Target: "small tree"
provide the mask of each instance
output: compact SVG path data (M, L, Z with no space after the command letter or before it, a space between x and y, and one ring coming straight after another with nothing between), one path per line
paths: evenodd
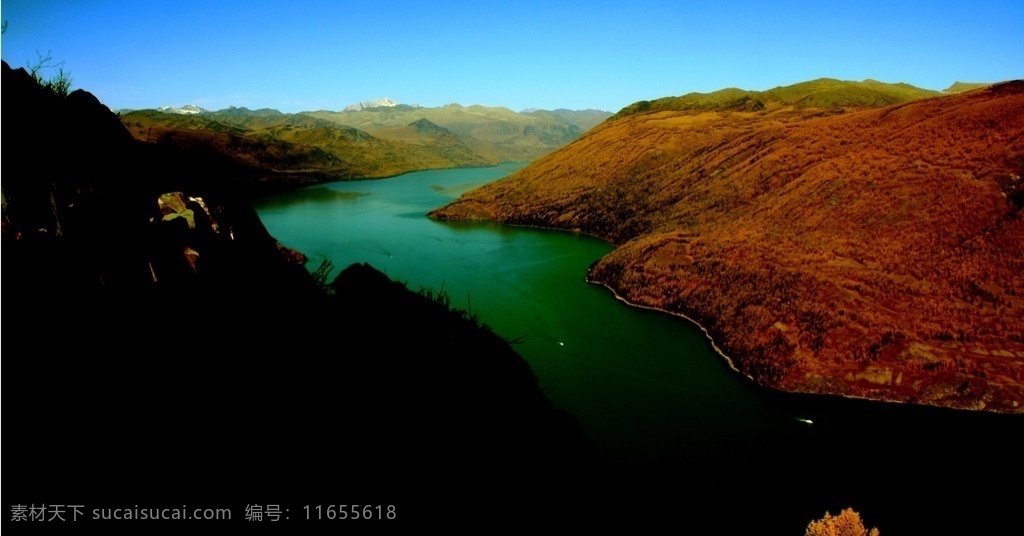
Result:
M38 60L35 64L30 63L27 68L27 71L40 86L50 91L55 95L61 97L65 97L69 94L72 81L70 73L65 71L63 61L54 65L51 53L49 51L45 57L37 51ZM43 75L43 71L52 71L56 70L55 74L48 78Z
M312 274L313 277L318 286L326 293L331 294L334 292L329 280L330 276L334 269L334 265L332 261L326 258L324 258L321 263Z
M823 518L809 523L805 532L805 536L879 536L878 528L866 529L859 514L851 508L847 508L838 515L833 517L828 511Z

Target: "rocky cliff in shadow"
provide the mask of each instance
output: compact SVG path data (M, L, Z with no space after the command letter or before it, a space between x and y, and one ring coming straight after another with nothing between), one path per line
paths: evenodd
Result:
M302 254L283 247L268 234L243 193L250 178L247 171L200 148L165 147L134 141L114 114L84 90L58 96L3 63L3 352L5 384L5 481L12 504L159 505L231 506L240 518L245 504L396 504L403 519L447 518L453 512L433 507L467 501L480 507L461 516L508 512L509 505L490 497L514 489L554 490L575 478L594 458L574 418L554 408L543 395L530 368L504 340L439 300L411 292L367 265L352 265L328 286L305 271Z

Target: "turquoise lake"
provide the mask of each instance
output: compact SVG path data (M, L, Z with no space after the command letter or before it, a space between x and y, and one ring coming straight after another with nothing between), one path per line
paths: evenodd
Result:
M992 454L1004 452L1022 421L1014 416L976 414L838 398L789 395L760 388L730 369L697 326L681 318L626 306L605 288L585 282L588 267L612 248L599 239L567 232L509 227L487 222L439 222L424 217L427 212L458 197L461 193L514 172L523 164L505 164L497 167L415 172L389 179L329 183L268 197L257 202L257 212L271 234L281 242L308 255L310 271L329 258L337 268L365 261L413 289L428 288L447 291L454 306L470 310L513 345L534 369L543 390L556 405L575 415L607 466L635 474L684 475L714 467L740 467L758 481L782 478L813 479L839 460L846 481L824 481L801 497L799 516L821 515L826 507L855 506L869 510L891 527L901 527L901 487L876 494L870 492L896 472L900 485L933 485L984 468L985 474L1005 473L1008 462Z

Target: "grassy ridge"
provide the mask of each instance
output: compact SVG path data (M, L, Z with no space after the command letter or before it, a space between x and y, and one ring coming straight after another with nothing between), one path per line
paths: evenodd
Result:
M947 94L956 94L983 88L992 85L988 83L973 83L956 81L948 88L942 91Z
M618 112L614 117L619 118L635 114L662 111L737 110L758 111L786 106L800 108L821 108L825 109L878 107L940 95L939 92L919 88L906 84L889 84L871 80L856 82L823 78L787 86L778 87L765 91L750 91L734 88L730 88L708 93L692 93L677 97L668 97L650 101L639 101Z

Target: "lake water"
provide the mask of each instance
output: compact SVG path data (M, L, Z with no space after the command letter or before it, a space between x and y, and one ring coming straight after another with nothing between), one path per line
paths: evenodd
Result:
M418 172L383 180L341 182L311 187L261 200L256 209L267 228L280 242L307 254L311 271L328 258L339 268L365 261L415 290L424 287L447 291L454 306L471 310L499 334L511 340L538 376L542 388L554 403L577 417L608 467L624 473L676 480L717 468L729 478L750 478L735 487L766 494L768 483L790 478L806 486L793 500L793 525L851 505L883 529L921 528L920 511L909 507L919 501L947 517L938 527L957 520L967 522L989 507L989 502L972 503L998 480L1021 477L1019 446L1014 437L1023 421L1015 416L983 415L854 400L789 395L763 390L729 369L697 327L681 318L626 306L604 288L585 282L587 267L612 249L602 240L565 232L510 227L480 222L437 222L424 215L468 190L511 173L522 164L506 164L498 167Z

